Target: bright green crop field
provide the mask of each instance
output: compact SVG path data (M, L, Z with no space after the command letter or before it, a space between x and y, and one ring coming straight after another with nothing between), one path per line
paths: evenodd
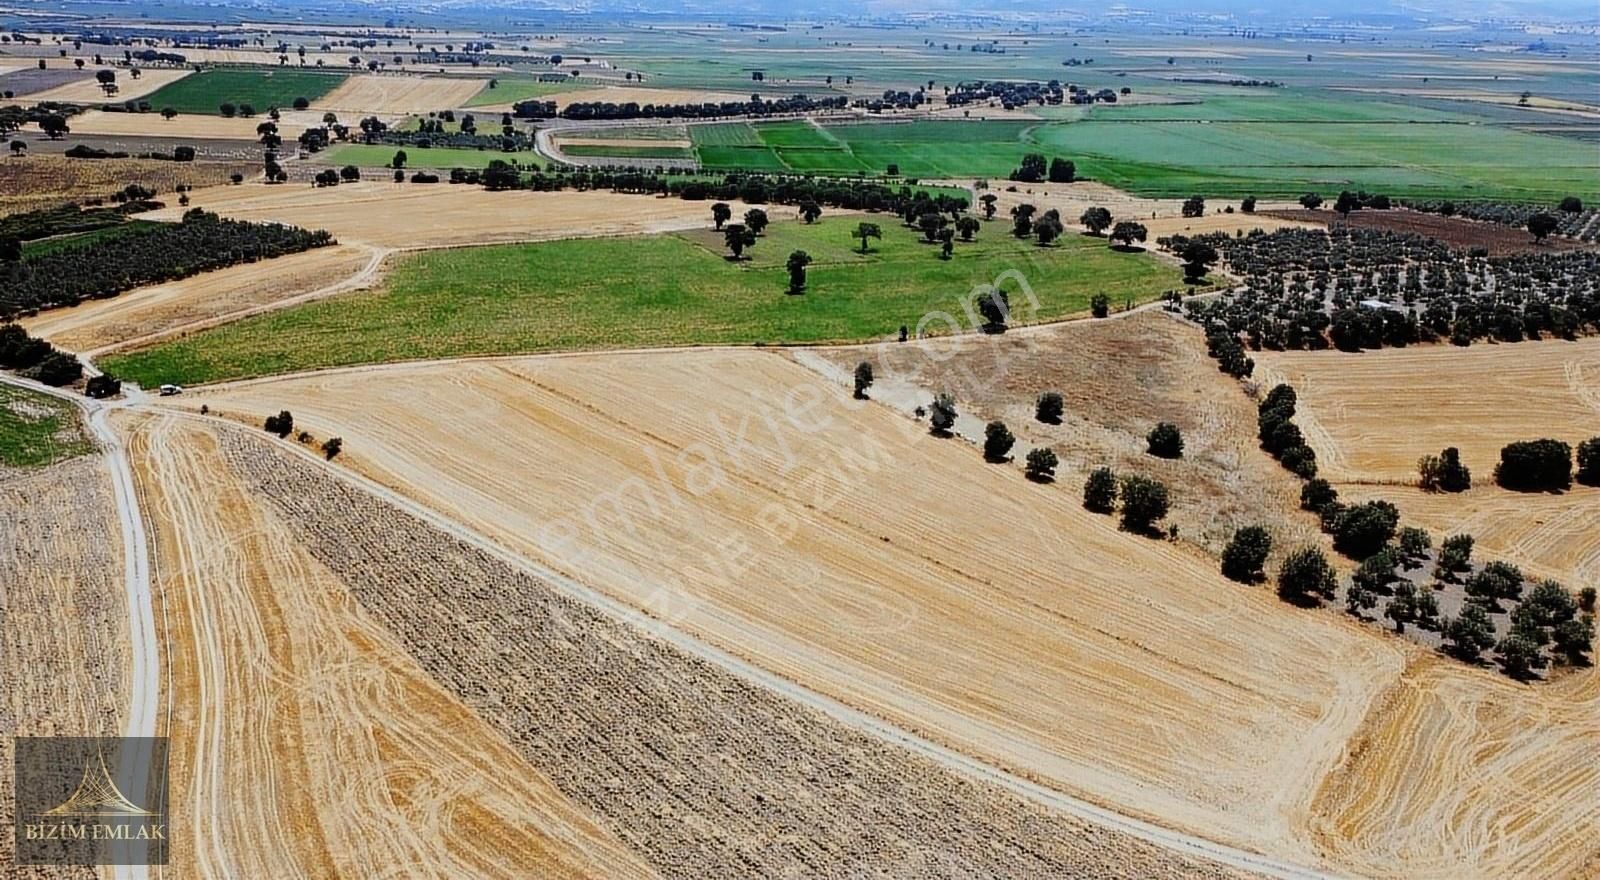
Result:
M1006 222L985 223L974 242L958 244L950 261L891 216L876 216L884 237L861 255L851 234L861 217L827 217L812 226L789 220L773 224L739 264L726 259L720 234L709 229L695 233L464 248L417 253L395 266L382 290L336 297L229 324L144 350L103 358L105 370L151 387L162 382L201 383L335 366L469 355L697 344L805 343L880 338L941 312L971 327L963 302L977 285L993 284L1008 269L1021 274L1039 302L1033 310L1014 275L1000 285L1011 294L1016 323L1054 319L1087 311L1090 297L1103 291L1115 301L1148 301L1183 284L1178 271L1146 254L1112 251L1104 240L1070 234L1052 248L1010 237ZM806 294L789 296L784 262L794 249L813 255ZM933 320L929 332L947 331L948 321Z
M465 103L467 107L496 106L515 103L536 98L545 98L563 91L572 90L575 86L564 83L543 82L532 78L500 78L493 89L486 86Z
M264 115L270 107L289 110L298 96L314 103L342 83L347 74L331 71L323 72L290 68L217 68L195 73L164 86L144 99L157 111L170 107L181 113L218 115L221 103L251 104L259 115Z

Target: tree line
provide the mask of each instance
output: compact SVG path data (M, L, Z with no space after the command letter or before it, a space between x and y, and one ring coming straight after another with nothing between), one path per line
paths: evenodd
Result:
M129 289L177 279L241 263L253 262L336 243L330 233L277 224L252 223L222 218L197 208L185 213L180 223L158 224L126 235L79 246L67 246L42 255L0 263L0 319L91 299L113 297Z
M573 102L557 110L555 101L533 100L518 102L512 105L512 114L518 118L537 119L559 118L590 121L659 118L686 118L697 119L731 117L759 117L847 109L849 99L845 96L813 97L802 95L776 99L766 99L753 94L750 101L709 102L696 104L640 104L636 102Z

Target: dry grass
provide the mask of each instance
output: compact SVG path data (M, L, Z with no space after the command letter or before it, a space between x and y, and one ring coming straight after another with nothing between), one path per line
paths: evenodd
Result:
M328 189L299 186L251 185L215 188L191 193L191 207L202 207L236 219L290 223L327 229L340 240L400 248L440 247L482 243L650 233L711 225L708 203L601 192L574 193L490 192L477 187L405 184L365 180ZM146 219L178 219L182 210L171 207ZM735 204L735 214L742 213L746 206Z
M256 163L177 162L150 160L76 160L54 155L0 158L0 216L40 209L90 198L105 197L134 182L157 190L159 198L175 202L174 188L181 183L197 187L211 187L226 183L232 173L257 174L260 170Z
M1259 228L1270 231L1288 226L1310 226L1314 224L1238 212L1238 201L1208 200L1206 215L1200 218L1184 218L1181 212L1183 200L1143 198L1099 182L1015 184L993 180L987 193L997 196L996 219L1005 221L1013 207L1025 203L1033 205L1041 212L1055 208L1068 228L1078 228L1078 219L1088 207L1105 207L1112 213L1115 221L1130 220L1144 224L1149 232L1149 246L1153 248L1156 238L1177 234L1193 235L1212 232L1248 231ZM1257 212L1293 205L1260 201ZM1235 214L1224 213L1222 209L1230 205L1235 206Z
M1048 444L1061 458L1060 481L1077 493L1089 471L1101 466L1156 477L1172 487L1174 507L1169 521L1180 526L1180 536L1212 555L1219 554L1236 529L1246 525L1265 525L1274 534L1279 555L1296 545L1316 540L1316 522L1298 511L1299 482L1255 447L1255 406L1205 355L1203 334L1196 328L1154 310L1109 320L1076 322L1009 332L1000 336L968 336L923 340L916 343L816 349L801 356L808 362L823 358L842 384L861 360L873 364L877 382L871 395L904 410L927 405L936 392L949 391L973 421L970 436L981 440L983 422L1002 419L1020 440L1014 453L1019 463L1028 448ZM1160 420L1178 425L1186 443L1184 458L1172 462L1147 455L1146 434ZM1063 394L1066 412L1062 425L1046 425L1035 418L1035 401L1047 390Z
M1575 443L1600 434L1600 338L1589 337L1572 343L1556 341L1474 345L1466 349L1447 346L1417 346L1349 354L1333 352L1253 352L1263 384L1286 380L1296 388L1301 402L1296 420L1316 451L1325 476L1334 481L1415 482L1418 458L1455 445L1479 484L1488 485L1502 446L1512 441L1551 437Z
M458 78L382 75L356 75L348 78L335 90L315 102L315 109L364 114L419 114L461 107L484 87L486 80L479 78Z
M212 320L243 310L260 307L315 291L356 274L371 258L367 249L341 244L283 257L268 262L240 265L168 283L140 288L110 299L88 301L77 306L47 311L22 323L30 333L72 351L93 351Z
M0 814L7 818L0 830L0 861L11 867L14 842L12 827L14 795L11 768L14 736L119 736L129 691L127 621L122 584L122 550L108 472L99 457L84 457L0 480L0 630L5 635L0 641L0 761L8 770L0 775ZM47 877L93 877L86 869L12 869L8 876Z
M254 117L226 117L202 114L181 113L169 120L164 118L157 107L155 112L141 113L111 112L90 110L69 119L71 134L113 136L136 138L160 137L235 140L255 142L258 138L256 131L259 124L269 121L265 113ZM285 143L291 145L305 128L321 124L321 111L281 111L278 130Z
M28 100L37 102L50 101L97 105L109 102L121 102L142 97L193 72L190 68L176 69L152 68L141 70L139 78L133 79L127 70L116 70L118 92L108 98L92 76L84 80L27 96Z
M161 733L172 738L171 781L175 801L192 806L172 840L172 869L186 876L356 876L390 865L442 876L643 876L650 872L587 812L575 805L407 656L405 648L352 598L346 583L312 557L283 520L226 464L217 438L205 427L164 416L127 419L140 494L153 532L168 714Z
M965 443L930 439L919 426L879 405L853 406L837 386L782 358L752 351L537 358L358 370L217 388L185 400L249 419L286 407L317 434L343 436L348 463L478 531L793 680L1051 785L1212 837L1298 857L1306 853L1302 826L1318 783L1338 762L1371 703L1399 672L1406 649L1333 617L1288 610L1266 592L1222 581L1212 562L1165 542L1119 533L1110 520L1083 511L1071 486L1031 486L1016 469L988 465ZM814 404L796 427L780 412L785 399Z

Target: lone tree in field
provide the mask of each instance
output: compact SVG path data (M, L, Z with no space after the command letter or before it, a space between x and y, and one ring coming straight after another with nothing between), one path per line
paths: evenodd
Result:
M717 202L711 206L714 228L720 231L733 214L731 208L726 202Z
M985 459L992 463L1002 463L1008 460L1009 454L1015 443L1015 437L1003 422L996 420L988 423L985 430L984 455Z
M1153 456L1169 459L1177 459L1182 457L1184 445L1180 430L1174 424L1160 421L1147 435L1147 451Z
M1536 243L1542 243L1546 238L1557 230L1559 224L1555 217L1545 212L1540 212L1529 216L1526 222L1527 228L1533 236Z
M1211 245L1198 239L1190 239L1178 254L1183 261L1183 269L1186 281L1192 284L1199 283L1209 271L1211 265L1219 259L1218 251Z
M1112 214L1107 208L1097 206L1086 209L1080 217L1080 223L1094 235L1100 235L1108 228L1112 227Z
M990 288L980 293L975 299L975 306L985 321L981 328L985 333L1003 333L1007 328L1009 316L1009 300L1006 292L998 288Z
M405 150L401 149L396 151L391 160L390 167L397 170L404 169L408 160L408 156Z
M1092 471L1086 481L1084 491L1084 507L1092 512L1108 514L1114 510L1118 492L1118 483L1114 472L1105 466Z
M1064 401L1062 395L1057 392L1049 391L1040 395L1036 403L1036 417L1038 421L1049 424L1061 424L1064 408Z
M1240 202L1240 211L1245 214L1254 214L1256 208L1257 200L1255 196L1247 196Z
M1567 443L1551 439L1515 442L1502 448L1500 460L1494 474L1497 484L1505 488L1521 491L1563 491L1571 486L1572 451Z
M859 400L867 399L867 389L871 387L874 381L874 370L869 362L861 361L854 370L854 397Z
M1119 244L1126 249L1131 249L1136 241L1141 243L1146 241L1148 234L1147 228L1143 224L1132 221L1120 221L1115 224L1109 237L1110 243L1114 246Z
M1032 204L1019 204L1011 209L1010 213L1013 219L1013 228L1012 232L1015 238L1028 238L1032 233L1033 217L1037 209Z
M1048 173L1048 181L1052 183L1074 183L1076 173L1075 164L1070 160L1066 160L1056 157L1050 163Z
M940 230L938 234L938 238L941 244L940 253L940 258L944 260L948 260L952 258L954 248L955 230L947 227Z
M882 239L882 232L879 224L868 222L859 222L853 233L853 237L861 240L860 253L864 254L868 253L869 239Z
M1204 215L1205 207L1205 201L1203 197L1199 195L1194 195L1185 200L1181 209L1182 216L1186 218L1197 218Z
M1277 585L1277 592L1282 599L1298 604L1317 604L1334 598L1336 593L1336 580L1334 570L1321 550L1315 547L1304 547L1293 552L1284 561L1279 570Z
M768 214L762 209L754 208L747 210L744 216L745 224L753 234L758 236L762 234L769 222Z
M815 200L807 199L800 205L799 214L805 223L809 225L813 223L822 215L823 211L820 205Z
M1236 531L1223 553L1221 559L1221 571L1227 578L1243 583L1255 583L1264 579L1263 567L1270 553L1272 545L1270 534L1262 526L1247 526Z
M1103 293L1093 294L1090 301L1091 309L1091 313L1094 318L1106 318L1109 314L1109 297Z
M734 260L742 259L744 249L757 243L755 233L742 224L729 224L723 228L725 244L731 252Z
M1357 195L1347 190L1340 193L1335 202L1334 209L1343 217L1347 219L1349 214L1354 210L1360 210L1360 201Z
M971 241L973 237L981 228L981 223L975 218L969 215L964 214L956 220L955 228L963 241Z
M1169 508L1169 494L1165 485L1158 481L1138 475L1122 477L1119 488L1122 504L1121 527L1127 531L1140 534L1150 534L1156 522L1167 515Z
M1313 192L1308 192L1300 197L1298 201L1301 206L1308 210L1315 210L1323 204L1324 200L1322 196Z
M1048 447L1038 447L1029 451L1026 457L1026 464L1025 473L1027 478L1035 482L1046 483L1053 481L1055 472L1059 462L1056 453Z
M786 267L789 277L789 293L795 295L804 293L806 286L806 267L812 262L812 258L803 250L795 250L787 258Z
M1438 456L1427 455L1420 459L1418 464L1419 486L1426 491L1455 493L1465 491L1471 487L1470 469L1461 463L1459 451L1456 447L1448 447Z
M1047 215L1041 218L1033 227L1038 245L1043 246L1050 246L1064 231L1064 227L1059 219L1051 215Z
M337 437L333 437L323 443L321 447L326 459L330 461L342 452L342 438Z
M281 438L287 437L293 430L293 417L289 411L285 410L274 416L268 416L265 421L264 427L266 431L276 434Z
M1579 443L1576 454L1577 466L1576 480L1581 484L1591 486L1600 486L1600 437L1595 437Z
M930 407L930 428L932 433L938 436L949 436L955 424L957 413L953 396L947 393L940 393L935 398Z
M979 198L985 219L990 220L994 218L996 211L997 196L991 193L986 193Z

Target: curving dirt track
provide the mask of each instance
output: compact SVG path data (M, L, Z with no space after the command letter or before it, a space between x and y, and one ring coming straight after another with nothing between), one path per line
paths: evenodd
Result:
M74 352L95 353L135 341L148 341L179 330L193 330L223 320L231 320L268 307L282 306L357 276L382 256L370 248L338 244L268 261L235 266L171 282L139 288L109 299L92 300L74 307L49 310L21 322L28 332Z
M478 187L408 184L365 180L328 189L257 184L211 188L191 193L191 204L236 219L294 224L326 229L346 244L359 242L398 249L456 246L485 243L636 234L695 228L710 225L710 206L703 202L598 192L575 193L489 192ZM144 215L143 219L178 220L183 209L171 207ZM747 206L734 203L735 215Z
M139 488L152 525L162 636L169 657L161 732L172 737L173 804L184 817L175 823L171 869L184 876L373 876L373 871L454 876L648 876L651 872L586 811L575 806L464 706L411 661L391 633L353 602L347 586L306 551L287 527L226 464L217 439L202 425L168 416L129 415L117 423L128 432Z
M286 407L317 434L343 436L348 464L511 548L785 678L1032 779L1139 816L1273 854L1303 859L1310 800L1383 687L1399 674L1407 649L1329 617L1286 610L1266 593L1223 582L1210 563L1163 542L1121 534L1105 519L1084 512L1066 488L1029 486L1013 469L986 466L966 444L929 439L919 426L881 407L850 404L834 385L782 358L750 350L516 359L354 370L212 388L186 402L248 419ZM799 430L782 412L785 398L803 405L816 430Z

